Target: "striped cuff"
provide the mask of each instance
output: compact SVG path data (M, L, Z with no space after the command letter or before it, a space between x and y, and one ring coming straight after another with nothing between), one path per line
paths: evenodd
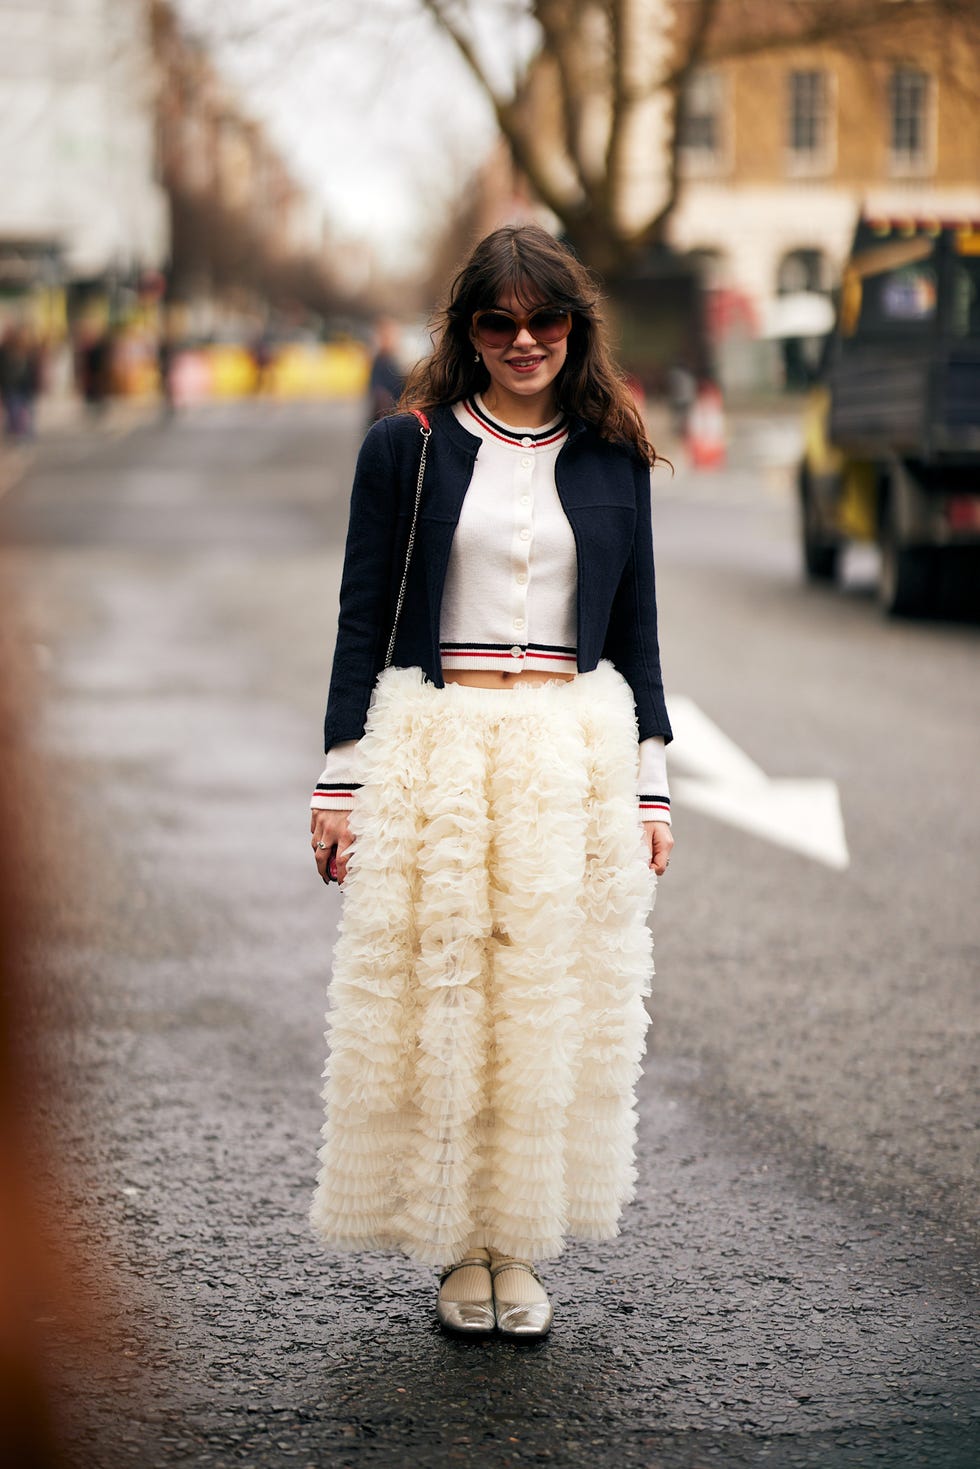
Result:
M360 782L353 778L360 773L357 767L357 753L359 741L353 740L339 743L327 752L325 766L317 780L311 800L311 809L350 811L353 806L355 792L360 788Z
M318 783L311 798L311 808L322 810L349 810L353 809L354 794L361 786L356 783Z
M642 821L663 821L669 824L671 820L669 789L667 773L665 740L662 736L650 736L639 743L637 785L639 790L638 801Z
M642 821L662 821L671 825L670 800L668 796L642 793L637 797Z

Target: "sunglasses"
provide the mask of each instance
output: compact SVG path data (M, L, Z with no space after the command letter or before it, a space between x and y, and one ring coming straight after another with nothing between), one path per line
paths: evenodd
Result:
M511 344L522 330L526 329L538 343L548 345L559 342L569 335L572 327L572 314L570 310L545 305L520 316L498 308L483 309L474 313L472 319L473 334L483 346L493 349L505 348Z

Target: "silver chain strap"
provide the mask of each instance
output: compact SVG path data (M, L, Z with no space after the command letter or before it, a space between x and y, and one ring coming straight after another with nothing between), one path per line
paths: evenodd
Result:
M397 599L393 624L384 663L385 670L391 666L393 657L398 625L403 606L416 533L427 456L428 442L432 429L420 420L422 444L414 506L406 553L406 557Z

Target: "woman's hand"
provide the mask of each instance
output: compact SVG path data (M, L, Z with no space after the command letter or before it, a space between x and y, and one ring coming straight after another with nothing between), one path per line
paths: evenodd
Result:
M339 884L344 882L354 840L349 827L349 811L323 810L314 809L311 813L311 844L313 848L317 869L324 882L329 882L328 863L336 850L336 873Z
M667 867L674 842L670 824L662 821L643 822L644 840L649 864L658 877L663 875Z

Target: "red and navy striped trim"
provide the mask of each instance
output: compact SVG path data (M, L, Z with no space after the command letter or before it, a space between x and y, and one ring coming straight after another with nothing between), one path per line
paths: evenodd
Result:
M558 425L541 431L519 431L502 424L491 418L472 398L464 402L464 408L478 423L491 436L514 447L535 448L551 446L567 436L567 421L563 419Z
M656 813L661 812L670 815L670 800L668 796L641 793L638 797L639 807L641 811L652 813L651 819L655 819Z
M340 782L326 783L318 782L314 791L314 795L350 795L361 788L361 783L349 782Z
M513 650L516 647L520 649L520 656L533 657L551 662L577 664L577 652L576 648L558 645L524 644L496 644L472 642L445 642L440 644L440 655L453 657L466 656L511 660L515 657Z

